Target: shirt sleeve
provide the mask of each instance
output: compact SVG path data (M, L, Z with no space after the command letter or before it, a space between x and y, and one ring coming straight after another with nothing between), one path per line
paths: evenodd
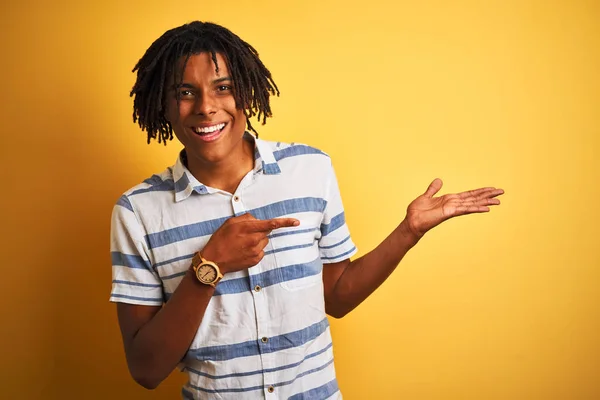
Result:
M158 306L163 305L163 293L161 279L153 268L149 257L148 247L145 240L144 232L135 214L131 203L127 197L123 194L113 209L111 224L110 248L112 263L112 286L110 301L141 305Z
M356 254L357 249L351 238L349 229L346 223L344 209L336 176L332 165L328 171L326 201L327 201L320 227L321 235L319 242L320 255L323 263L333 263L345 260Z

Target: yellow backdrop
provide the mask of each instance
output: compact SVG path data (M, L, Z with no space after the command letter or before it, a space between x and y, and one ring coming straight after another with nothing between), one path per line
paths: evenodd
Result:
M354 313L332 324L339 382L346 399L524 399L600 399L600 255L600 139L600 2L591 1L305 1L72 1L4 1L0 11L2 160L2 289L0 397L7 399L176 399L183 376L176 373L152 393L135 385L127 372L113 304L108 303L111 279L108 236L111 207L123 191L174 162L179 144L147 146L145 136L131 121L132 103L128 93L135 79L130 71L149 44L167 29L197 18L224 24L256 47L283 93L273 102L275 118L260 130L263 138L308 143L326 151L334 158L351 230L362 254L373 248L403 217L406 206L438 175L446 182L444 193L488 185L504 187L503 205L489 214L449 221L426 236L384 285Z

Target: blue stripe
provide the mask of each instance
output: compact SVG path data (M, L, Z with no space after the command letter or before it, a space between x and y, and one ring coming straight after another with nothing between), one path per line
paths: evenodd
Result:
M335 244L328 246L319 246L321 250L322 249L330 249L338 246L344 243L350 239L350 235L349 234L346 238Z
M193 388L207 393L236 393L253 391L263 389L263 386L257 386L242 388L220 389L208 389L200 387L193 385L189 385ZM280 387L292 384L294 382L298 379L310 374L320 371L326 368L333 363L333 358L323 365L303 372L299 374L293 379L285 382L277 383L273 384L274 387Z
M179 261L193 258L194 254L192 254L194 253L182 256L181 256L164 261L154 264L154 268L156 268L169 264Z
M242 277L219 282L212 296L217 296L227 294L233 294L246 292L251 290L251 286L249 281L247 277ZM265 287L270 285L274 283L267 284L267 279L263 278L265 283L264 283L259 286ZM256 276L260 276L267 273L262 273Z
M305 233L316 231L319 228L314 227L313 228L294 230L286 231L284 232L272 233L269 235L269 239L271 239L277 237L291 235Z
M210 235L220 227L229 217L224 217L178 227L151 234L146 235L146 240L150 249L154 249L160 247L183 240ZM258 219L271 219L295 213L306 212L323 212L327 203L323 198L316 198L308 197L285 200L247 211Z
M178 181L174 183L174 188L175 192L181 192L185 190L188 186L190 182L187 176L187 173L184 172L184 173Z
M127 196L123 195L122 195L119 199L116 204L125 208L133 212L133 208Z
M123 266L136 269L144 269L152 271L152 267L149 261L143 259L141 256L137 255L124 254L120 252L114 251L111 254L112 265L117 266Z
M281 172L281 170L278 164L277 163L267 164L263 161L262 166L263 164L263 169L264 173L269 175L282 173Z
M295 198L269 204L265 206L253 209L248 211L251 215L258 219L265 220L280 217L291 214L305 212L318 212L322 213L325 209L327 203L323 198L305 197L303 198Z
M126 295L120 294L111 294L111 297L117 298L121 298L133 300L147 301L150 302L163 302L163 298L153 298L139 297Z
M330 359L330 360L321 366L303 372L297 375L294 379L287 381L279 383L274 384L273 386L277 387L284 386L291 384L297 380L298 379L316 372L318 372L324 369L333 363L334 359Z
M212 379L222 379L236 377L241 377L254 375L258 374L275 372L287 369L296 367L300 365L306 360L317 356L323 353L332 347L332 343L331 342L322 349L308 355L298 362L286 365L279 367L258 370L247 372L235 373L223 375L213 375L199 371L189 367L185 367L183 371L188 371L200 376L203 376Z
M132 196L150 192L161 191L171 191L174 189L174 185L173 180L169 179L167 179L158 184L145 188L139 189L132 192L129 196Z
M321 224L320 231L321 229L322 236L325 236L339 228L345 224L345 214L346 213L342 212L341 213L332 218L329 224Z
M269 338L268 343L262 343L260 339L229 345L211 346L195 349L190 349L185 357L201 361L223 361L242 357L255 356L262 354L271 353L287 349L301 346L315 339L325 332L329 324L327 318L324 319L303 329Z
M171 275L163 276L161 278L163 281L175 278L182 276L183 276L186 274L187 270L185 270L185 271L172 274Z
M207 393L235 393L246 392L264 389L264 387L262 386L257 386L242 388L220 389L208 389L197 386L190 384L189 385L189 386L197 390Z
M322 260L330 260L339 258L350 254L357 249L356 248L354 245L353 248L348 251L338 255L330 257L321 257Z
M184 388L182 388L181 393L184 400L194 400L194 398L193 394Z
M210 235L220 227L229 217L224 217L197 223L178 227L151 234L146 235L146 240L150 249L156 248L180 241L186 240L192 238Z
M151 284L135 282L128 281L122 280L113 280L112 283L116 283L121 284L132 286L149 287L153 287L155 288L163 286L160 284Z
M325 399L331 396L335 393L339 391L338 384L336 378L326 384L310 390L305 392L299 393L288 398L288 400L302 400L321 399Z
M264 252L264 255L267 255L280 252L296 249L311 247L315 244L312 241L311 243L289 246L275 249Z
M322 270L322 263L320 257L310 262L291 265L267 271L248 277L237 278L222 281L218 284L214 293L215 296L227 294L232 294L245 292L251 290L251 287L258 285L264 288L273 285L283 282L319 274Z
M278 161L285 158L302 155L311 154L319 154L324 155L328 157L324 152L315 148L309 146L303 145L292 145L292 146L279 150L275 151L273 154L277 162Z
M151 186L155 186L160 184L164 181L162 177L156 173L149 178L142 182Z

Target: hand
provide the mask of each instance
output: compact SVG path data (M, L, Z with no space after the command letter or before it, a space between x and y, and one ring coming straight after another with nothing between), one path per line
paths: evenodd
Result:
M285 227L298 226L299 220L291 218L279 218L267 220L258 220L248 213L237 217L230 218L214 232L201 253L204 258L217 264L223 274L245 269L258 264L264 256L264 249L268 242L268 236L272 230Z
M410 203L407 210L407 215L403 223L407 224L407 229L419 239L428 231L446 220L457 216L475 213L482 213L490 211L489 206L499 205L500 201L496 197L503 194L504 190L491 187L480 188L456 194L448 194L438 197L433 197L442 188L443 182L438 177L429 186L425 193Z

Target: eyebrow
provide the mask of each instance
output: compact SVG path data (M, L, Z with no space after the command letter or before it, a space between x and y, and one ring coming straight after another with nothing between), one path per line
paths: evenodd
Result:
M173 89L179 89L183 88L194 89L196 87L191 84L187 83L183 83L179 84L175 84L173 85ZM212 84L217 84L228 81L232 83L232 78L227 76L226 77L222 77L214 80L213 79Z

